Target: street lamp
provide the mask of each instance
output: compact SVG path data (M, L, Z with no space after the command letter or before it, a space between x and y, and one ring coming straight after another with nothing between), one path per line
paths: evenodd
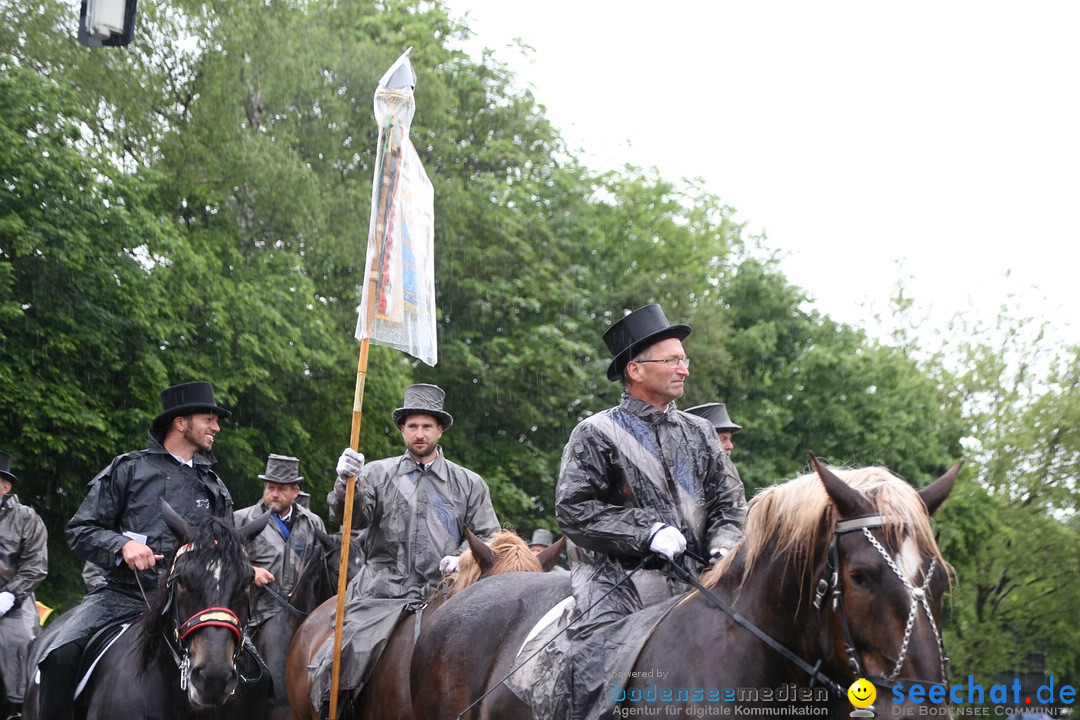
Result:
M80 14L78 38L80 43L89 47L110 46L127 46L133 37L137 0L82 0Z

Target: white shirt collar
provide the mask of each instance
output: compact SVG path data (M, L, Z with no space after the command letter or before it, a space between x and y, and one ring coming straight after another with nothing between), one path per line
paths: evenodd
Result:
M170 452L170 456L171 455L181 464L189 467L193 467L193 458L186 460Z

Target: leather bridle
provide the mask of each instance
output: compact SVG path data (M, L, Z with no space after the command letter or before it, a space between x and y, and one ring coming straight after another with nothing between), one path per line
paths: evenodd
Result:
M195 543L189 543L178 548L174 556L166 583L168 595L161 615L174 611L173 636L163 635L167 646L180 672L180 687L182 691L187 689L190 672L190 643L189 636L201 629L209 627L222 627L231 631L237 640L233 655L234 666L243 649L244 639L240 618L230 608L214 606L203 609L181 623L173 608L176 595L176 562L182 555L195 549Z
M917 587L907 578L887 551L871 533L871 529L885 526L884 516L878 514L838 520L829 548L824 576L818 582L813 602L814 607L820 611L825 594L832 588L832 612L839 612L845 643L844 647L850 670L856 678L864 678L876 685L888 685L896 680L905 661L919 607L923 608L937 644L939 652L941 681L918 681L923 685L939 685L947 689L947 659L941 634L934 620L929 601L929 588L938 560L933 557L921 586ZM893 670L886 676L864 676L863 671L851 632L839 579L839 553L837 543L838 536L859 530L878 552L908 592L911 602L900 650Z

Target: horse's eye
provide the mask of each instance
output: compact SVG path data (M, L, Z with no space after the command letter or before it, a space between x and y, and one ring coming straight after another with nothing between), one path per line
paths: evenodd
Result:
M862 571L856 570L849 573L849 578L851 582L856 588L864 590L869 589L871 581L871 579L868 574Z

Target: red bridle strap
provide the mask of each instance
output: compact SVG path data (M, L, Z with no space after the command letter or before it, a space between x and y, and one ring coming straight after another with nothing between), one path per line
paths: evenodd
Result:
M237 643L242 643L242 634L238 616L227 607L211 607L201 611L187 620L178 628L178 633L181 640L185 639L188 635L201 628L213 626L227 628L235 634Z

